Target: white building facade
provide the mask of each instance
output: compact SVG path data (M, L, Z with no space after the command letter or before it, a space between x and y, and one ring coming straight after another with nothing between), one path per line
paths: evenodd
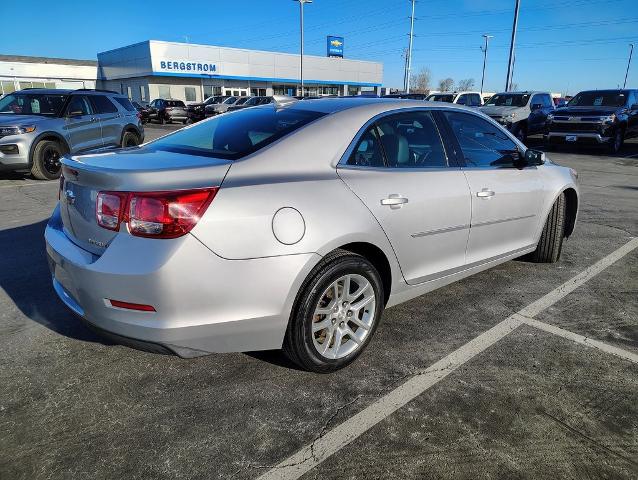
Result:
M18 90L26 88L56 88L65 89L96 88L98 65L96 61L86 60L76 60L40 57L17 56L11 55L0 55L0 96Z
M301 94L299 87L300 55L151 40L98 54L98 87L125 93L133 100L140 102L149 102L157 98L170 98L182 100L188 103L202 101L213 95L271 95L275 94L296 95ZM383 67L382 63L330 57L309 56L304 55L304 85L305 95L356 95L364 92L379 93L383 78Z

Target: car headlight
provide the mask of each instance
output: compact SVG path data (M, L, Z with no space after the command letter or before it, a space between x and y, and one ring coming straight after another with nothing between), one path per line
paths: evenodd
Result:
M507 120L513 120L515 118L516 114L515 113L511 113L507 115L504 118Z
M604 123L613 123L616 119L616 115L614 114L610 114L612 115L602 116L600 117L600 121Z
M4 136L15 135L30 133L36 130L36 128L33 124L28 126L19 126L0 127L0 137Z

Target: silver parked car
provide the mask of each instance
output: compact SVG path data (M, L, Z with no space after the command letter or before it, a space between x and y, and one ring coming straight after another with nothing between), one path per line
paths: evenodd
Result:
M318 372L332 371L351 363L370 342L384 309L527 253L536 262L557 262L564 238L573 232L579 203L575 171L554 164L541 153L527 148L495 122L475 110L453 105L389 99L328 99L281 103L275 103L223 114L136 148L116 153L65 158L59 202L45 231L46 242L55 291L67 306L94 327L124 343L190 357L212 352L249 351L281 348L301 367Z
M7 95L0 99L0 170L29 171L38 179L54 179L59 177L61 170L61 157L68 153L74 154L101 149L136 146L143 142L144 136L141 116L126 96L108 90L85 90L25 89Z

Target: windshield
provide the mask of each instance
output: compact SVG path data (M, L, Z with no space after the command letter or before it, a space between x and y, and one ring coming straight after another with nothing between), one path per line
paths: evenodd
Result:
M504 93L502 94L496 94L490 98L486 105L501 106L523 107L527 104L531 94L508 94Z
M55 116L60 114L67 97L67 95L61 94L39 93L28 93L16 92L5 96L4 98L0 99L0 114L32 115Z
M262 99L259 97L252 97L247 101L244 103L247 105L257 105L261 103Z
M321 112L276 108L272 106L239 110L231 115L223 115L163 137L148 144L149 149L235 160L243 157L258 150L284 136L325 115Z
M249 97L242 97L234 104L236 105L240 105L244 104L248 101Z
M230 104L234 103L237 99L237 97L230 97L228 98L221 103L225 104Z
M427 98L428 101L436 101L443 102L452 103L454 99L454 95L452 94L433 94L428 97Z
M578 106L595 107L599 106L604 107L620 107L625 105L627 100L627 94L623 91L592 91L588 92L582 92L578 94L568 102L568 106Z

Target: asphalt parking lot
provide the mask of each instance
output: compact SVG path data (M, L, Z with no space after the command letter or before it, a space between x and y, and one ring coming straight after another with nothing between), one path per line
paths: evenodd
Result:
M538 265L517 259L388 310L370 346L352 367L324 376L298 371L277 352L222 354L187 360L142 352L107 342L86 329L54 296L45 257L43 231L57 198L58 182L39 182L18 174L0 174L0 474L3 479L117 478L203 479L301 478L305 479L470 478L638 479L638 239L638 143L628 143L620 156L613 157L594 150L549 152L555 162L574 168L580 173L581 203L576 232L565 244L558 264ZM148 140L178 127L147 127Z

